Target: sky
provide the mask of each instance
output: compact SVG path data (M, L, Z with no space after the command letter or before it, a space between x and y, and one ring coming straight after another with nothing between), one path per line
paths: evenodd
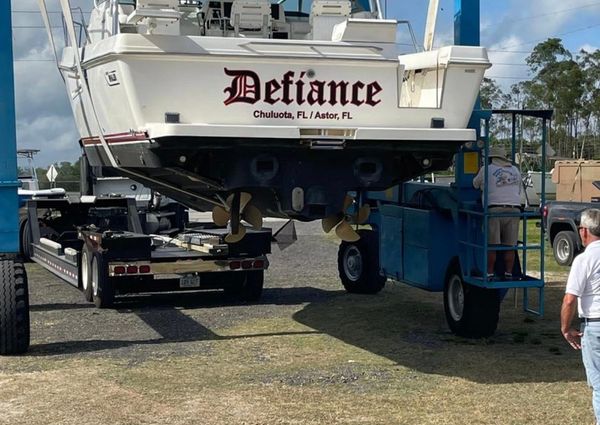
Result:
M55 65L38 9L37 0L11 0L12 8L16 106L17 116L17 144L19 148L32 148L42 150L36 159L38 166L47 167L50 163L64 161L74 162L79 156L78 134L75 127L63 82ZM550 37L561 38L565 46L575 54L583 48L590 51L600 47L600 1L585 0L481 0L481 44L487 48L493 66L485 75L494 79L504 88L529 77L525 59L536 44ZM410 20L418 41L423 40L424 25L429 0L381 0L381 4L387 4L387 18ZM435 46L452 45L455 0L440 0ZM85 11L90 11L94 0L70 0L73 7L79 6ZM52 11L60 10L57 0L47 0L48 9ZM52 14L55 26L60 26L60 15ZM62 32L61 28L55 28L55 35L60 38Z

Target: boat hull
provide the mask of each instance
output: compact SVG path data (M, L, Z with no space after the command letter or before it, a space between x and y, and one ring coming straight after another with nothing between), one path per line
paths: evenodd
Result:
M466 129L484 71L489 65L484 49L456 46L421 55L399 56L393 44L372 45L306 41L119 34L87 46L82 56L91 95L88 99L79 79L73 77L74 51L67 47L62 55L64 72L82 142L91 165L113 166L106 147L124 173L169 196L198 209L207 207L206 202L235 191L251 192L254 204L269 215L309 220L325 217L339 212L347 190L382 190L421 174L447 168L459 146L476 138L474 131Z

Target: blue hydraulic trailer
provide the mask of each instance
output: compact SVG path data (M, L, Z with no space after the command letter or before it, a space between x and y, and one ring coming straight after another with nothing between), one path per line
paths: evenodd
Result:
M487 235L489 220L493 215L487 209L487 191L483 195L473 187L472 181L489 149L489 129L493 114L508 114L512 119L512 134L511 155L514 163L516 150L516 125L518 116L541 120L542 163L544 167L547 127L553 111L482 111L477 103L469 126L478 134L477 143L464 144L456 153L454 165L455 174L453 183L449 185L420 182L406 182L386 191L355 194L355 209L367 204L371 205L369 222L371 229L358 230L361 237L357 242L342 242L338 254L338 267L341 280L347 291L357 293L376 293L382 289L387 279L395 280L433 292L444 292L444 303L446 318L451 330L456 334L468 337L483 337L492 335L496 330L501 302L509 288L523 288L525 311L543 315L544 261L543 226L539 227L539 242L532 244L527 239L527 223L533 221L539 221L545 200L542 194L540 209L527 209L503 216L518 216L522 223L521 239L516 247L488 246ZM480 0L455 0L455 44L476 46L480 44ZM497 251L496 276L503 276L501 256L505 251L514 249L518 254L512 280L487 279L487 254L490 249ZM532 277L527 266L528 260L536 250L540 260L538 273ZM529 289L538 289L537 311L530 307Z
M492 113L512 116L513 130L511 151L513 163L515 159L516 121L517 116L541 119L542 164L544 164L547 129L553 111L500 110L496 111L478 111L475 115L484 119L484 133L477 142L465 143L456 154L454 163L455 177L452 184L440 184L417 181L407 182L383 192L367 192L358 197L362 203L371 205L370 230L358 230L361 238L358 242L342 242L339 249L338 262L340 278L347 291L355 293L376 293L382 289L387 279L398 281L433 292L444 292L444 303L446 318L450 328L455 334L467 337L487 337L494 333L498 324L500 304L509 288L524 288L524 310L543 315L544 261L544 247L543 226L538 226L535 231L539 233L535 243L528 242L528 223L541 220L541 213L545 200L543 194L539 208L523 208L512 213L491 213L487 207L487 189L483 194L471 184L481 165L487 169L489 163L481 160L487 156L490 140L488 132ZM489 219L498 216L518 217L522 225L518 244L514 247L490 246L487 239ZM509 250L515 250L517 260L510 280L505 280L502 254ZM487 277L487 255L489 250L496 250L498 258L495 264L496 276L492 279ZM539 268L533 275L527 265L534 251L539 259ZM538 290L537 311L530 307L529 290Z
M19 237L18 190L15 117L14 82L11 19L11 1L0 1L0 133L2 137L0 141L0 299L0 355L20 354L28 350L30 337L28 289L26 272L22 262L16 257L19 250Z

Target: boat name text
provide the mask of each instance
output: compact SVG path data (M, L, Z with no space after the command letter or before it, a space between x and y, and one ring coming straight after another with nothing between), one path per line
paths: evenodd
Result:
M281 80L272 79L262 84L259 75L249 70L233 70L224 68L225 75L232 77L231 85L223 90L229 96L224 102L225 106L235 103L255 104L260 101L273 105L281 102L287 105L295 104L300 105L306 104L323 106L327 103L332 106L340 105L345 106L349 104L356 106L368 105L374 107L382 101L376 97L384 90L377 81L366 84L360 81L352 83L345 81L327 81L317 80L305 81L306 72L301 72L297 79L295 71L289 71L284 74Z

